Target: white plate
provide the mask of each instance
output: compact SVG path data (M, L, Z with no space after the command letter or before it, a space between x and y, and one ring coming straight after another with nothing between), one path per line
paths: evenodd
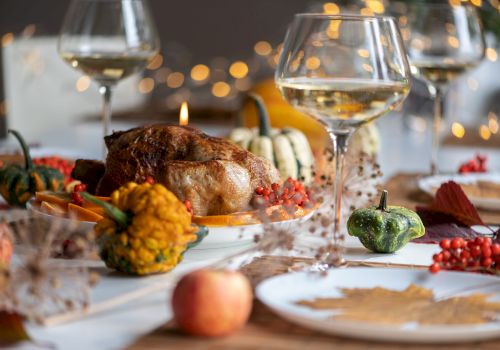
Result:
M453 181L459 184L472 184L479 180L500 183L500 173L471 173L473 174L457 175L439 175L424 177L418 181L418 187L423 191L433 196L435 195L435 191L444 183L449 181ZM491 198L469 197L470 201L476 206L485 209L496 210L500 210L500 198Z
M252 225L232 226L208 227L209 233L200 244L190 249L194 250L217 249L245 245L253 244L256 235L262 234L264 230L264 225L260 224L254 224ZM269 224L274 228L287 229L292 226L306 221L313 215L314 211L311 212L300 218L277 222Z
M493 276L460 272L454 272L444 271L434 275L424 270L395 269L391 268L346 268L329 270L326 276L322 276L318 273L302 272L285 274L265 280L256 287L256 296L265 304L285 319L311 329L327 333L362 339L414 343L450 343L475 341L496 338L500 337L500 321L478 325L443 325L421 326L416 324L392 325L391 326L365 322L351 322L332 319L333 311L315 310L294 304L298 301L320 297L335 297L342 296L337 288L371 288L376 286L394 290L404 290L411 283L433 290L436 297L461 290L464 288L498 281L497 288L480 289L473 292L491 293L500 291L500 278ZM493 300L500 300L498 296Z
M262 233L264 228L263 224L253 224L255 225L233 226L209 227L208 234L201 243L190 249L195 250L218 249L251 244L254 240L256 235ZM71 220L67 218L56 217L52 215L43 212L33 205L34 200L30 200L27 204L27 209L32 213L45 220L52 222L56 219L65 227L73 226L75 233L86 233L93 229L95 222L79 221L77 225ZM308 220L312 215L314 211L312 211L301 218L278 222L271 224L271 225L286 229L292 225Z

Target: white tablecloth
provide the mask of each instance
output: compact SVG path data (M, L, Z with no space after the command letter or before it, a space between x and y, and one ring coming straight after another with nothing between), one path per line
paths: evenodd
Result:
M68 324L48 328L32 325L28 327L30 334L39 341L48 341L56 345L58 349L85 350L94 350L103 349L107 350L124 348L138 337L154 329L171 317L170 307L167 301L171 287L164 291L158 292L110 311ZM382 144L382 148L379 159L386 177L398 172L427 172L430 159L430 135L413 133L403 128L400 115L390 115L379 120ZM101 153L101 145L93 140L98 140L101 131L100 124L82 124L70 130L55 130L51 133L42 136L40 140L44 146L55 147L81 156L98 158ZM208 263L232 251L213 251L203 252L187 252L185 261L168 276L174 280L182 273ZM448 148L440 152L441 169L445 171L455 171L459 163L472 157L479 149L470 149ZM410 245L395 256L397 262L413 261L428 264L436 247L425 245ZM492 170L500 171L500 152L493 150L480 150L489 156ZM353 257L359 260L384 261L384 257L362 254ZM210 134L221 135L228 129L206 130ZM115 129L123 129L130 125L115 125ZM164 347L168 348L167 340Z

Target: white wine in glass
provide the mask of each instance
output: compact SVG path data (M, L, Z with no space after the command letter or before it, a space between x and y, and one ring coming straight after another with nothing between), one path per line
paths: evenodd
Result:
M482 28L478 14L474 6L446 1L436 2L417 1L407 6L405 13L400 15L405 17L403 29L407 34L405 42L413 75L426 83L430 94L434 101L434 114L432 131L431 166L431 174L438 174L438 156L443 109L443 99L451 83L457 78L463 75L479 64L484 57L485 45Z
M349 126L356 127L364 123L372 121L385 112L392 109L402 101L408 93L409 87L406 83L365 80L327 78L323 79L312 79L291 78L282 80L278 84L279 88L286 100L296 108L305 114L321 116L321 118L327 118L334 128Z
M455 63L449 64L438 62L426 61L418 62L418 61L411 65L412 73L417 77L433 85L436 85L445 90L449 84L454 80L476 66L476 64L470 62L468 63Z
M114 85L120 80L125 78L135 73L143 70L155 55L155 53L134 55L106 55L98 54L90 55L75 53L61 53L61 57L74 68L79 70L101 84L108 85Z
M104 136L108 135L111 118L111 96L113 87L121 80L144 69L148 63L159 52L159 42L154 23L147 4L146 0L72 0L66 13L64 21L59 38L58 49L60 56L72 67L87 75L99 84L99 91L103 98L103 106L102 119Z
M297 14L289 27L275 75L275 81L285 99L297 109L322 123L330 136L335 156L335 178L333 192L334 207L332 239L323 266L334 266L342 263L342 237L340 223L343 160L347 151L349 138L358 127L379 117L393 109L405 99L410 88L410 71L403 43L397 25L392 17L353 16L314 14Z

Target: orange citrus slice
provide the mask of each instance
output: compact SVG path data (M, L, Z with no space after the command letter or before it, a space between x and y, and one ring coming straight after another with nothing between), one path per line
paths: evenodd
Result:
M81 207L93 212L102 216L105 216L106 214L105 210L103 207L84 201Z
M42 201L40 205L40 210L43 212L51 215L64 217L67 213L66 207L58 204L46 202L47 201Z
M63 192L58 192L45 191L41 192L36 192L35 195L35 200L41 203L41 202L45 202L53 204L56 204L60 206L66 207L71 200L71 196L69 193Z
M192 222L197 224L206 226L210 227L231 226L238 226L245 225L258 224L259 222L254 216L252 212L241 212L225 215L201 216L192 216Z
M89 209L78 206L72 203L68 203L68 212L69 216L81 221L97 222L104 218L103 217L103 216L90 210Z
M240 212L226 215L202 216L192 216L192 222L199 225L203 225L209 227L232 226L237 226L257 224L262 223L259 219L259 212L255 210L253 211ZM276 205L266 208L266 216L271 219L272 222L284 221L303 217L316 208L305 209L299 206L292 214L281 205Z

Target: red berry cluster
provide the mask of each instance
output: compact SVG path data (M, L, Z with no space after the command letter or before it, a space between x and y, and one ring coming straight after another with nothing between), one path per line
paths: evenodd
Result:
M470 173L482 173L487 172L486 164L487 160L487 156L477 155L472 159L463 164L459 167L459 173L463 174Z
M81 183L74 186L73 191L71 194L72 201L71 202L76 205L80 206L83 205L83 198L80 193L85 191L87 187L86 185Z
M64 176L64 185L66 185L73 180L71 177L71 172L75 165L74 161L67 159L62 158L55 156L49 157L42 157L33 159L33 163L36 165L43 165L49 167L54 168L60 171Z
M155 184L155 179L151 176L148 175L148 177L147 175L144 182L148 183L152 185Z
M490 237L476 237L475 239L465 240L462 238L456 237L452 239L444 239L440 241L441 252L433 256L434 263L429 267L429 272L436 273L441 270L456 270L482 272L500 273L500 243L493 243Z
M193 211L191 203L189 200L184 200L184 204L188 212L191 216L193 215Z
M308 207L312 206L311 195L311 190L306 188L300 181L289 178L281 186L276 183L272 183L271 188L259 187L255 188L255 198L267 206L281 205L297 205L301 207Z

